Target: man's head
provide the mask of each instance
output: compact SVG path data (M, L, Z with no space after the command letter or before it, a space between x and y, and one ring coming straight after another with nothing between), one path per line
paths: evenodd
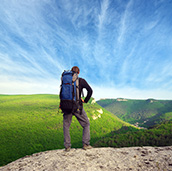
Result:
M79 74L80 72L79 68L77 66L73 66L75 67L72 67L71 71L73 71Z

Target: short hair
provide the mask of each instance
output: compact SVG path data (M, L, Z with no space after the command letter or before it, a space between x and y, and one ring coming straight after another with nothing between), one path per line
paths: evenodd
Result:
M79 74L80 73L80 69L76 66L73 66L71 70L72 71L73 71Z

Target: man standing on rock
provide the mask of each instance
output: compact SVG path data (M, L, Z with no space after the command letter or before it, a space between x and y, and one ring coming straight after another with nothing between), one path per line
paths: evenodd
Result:
M84 150L93 148L90 145L90 123L86 113L83 107L83 103L87 103L91 97L93 92L91 87L89 85L83 78L79 78L79 103L81 108L76 111L77 112L68 113L64 111L63 118L63 123L64 141L65 151L70 151L71 147L71 142L69 130L71 123L73 114L76 117L80 124L83 128L83 135L82 139L83 147ZM84 87L87 91L87 95L85 99L83 100L81 97L81 93L83 89ZM79 75L80 71L78 67L77 66L73 66L71 70Z

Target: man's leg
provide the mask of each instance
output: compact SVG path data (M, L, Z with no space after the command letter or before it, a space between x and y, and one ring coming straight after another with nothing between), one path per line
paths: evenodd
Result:
M90 143L90 123L88 118L84 109L82 107L82 113L78 112L78 111L75 113L74 113L81 126L83 127L83 135L82 139L83 145L89 145Z
M71 124L72 118L72 113L70 114L64 114L63 117L63 126L64 140L64 144L65 148L71 147L71 140L69 130Z

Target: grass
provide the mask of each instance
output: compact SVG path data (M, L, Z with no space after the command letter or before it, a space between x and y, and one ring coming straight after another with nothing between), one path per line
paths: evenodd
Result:
M33 153L56 149L63 149L63 115L58 108L60 100L58 95L0 95L0 123L1 121L0 130L0 164L1 166L24 156L33 154ZM88 104L84 104L84 108L88 116L90 123L91 144L93 144L99 139L105 136L112 131L117 130L125 126L130 126L130 124L124 122L97 104L91 104L91 99ZM78 148L82 146L82 128L74 116L72 122L70 129L72 147ZM103 114L101 114L96 110L103 109Z

